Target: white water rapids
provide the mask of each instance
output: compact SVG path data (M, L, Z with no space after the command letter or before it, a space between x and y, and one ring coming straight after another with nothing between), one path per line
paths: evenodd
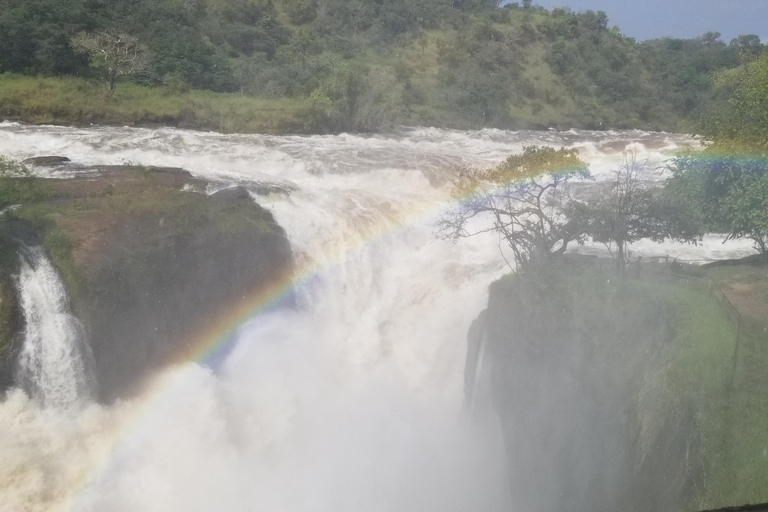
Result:
M679 148L697 143L685 136L639 132L534 132L411 130L388 136L288 136L226 135L165 129L31 127L15 124L0 124L0 153L17 158L62 154L81 164L131 163L182 167L200 176L222 183L276 182L296 187L288 196L276 194L258 199L288 232L300 267L308 264L320 270L297 290L305 306L299 312L281 312L258 316L242 327L236 347L216 371L192 363L167 371L144 397L107 407L85 402L69 408L46 408L19 391L11 392L0 407L0 511L250 511L303 512L414 511L423 512L508 510L514 499L506 494L502 445L492 421L470 421L463 413L462 376L468 326L485 306L488 284L506 271L494 237L478 238L453 245L432 240L434 216L447 206L450 193L443 179L462 165L493 165L527 144L577 147L599 177L619 165L627 148L649 158L648 177L658 177L656 169ZM690 259L737 257L752 252L748 243L725 245L712 236L699 246L641 244L633 249L639 254L679 256Z
M66 292L62 281L40 247L25 248L21 256L20 272L17 284L21 306L24 316L24 332L19 364L20 379L36 398L45 406L60 408L70 407L81 401L90 398L90 379L88 373L88 349L82 328L77 320L70 312Z

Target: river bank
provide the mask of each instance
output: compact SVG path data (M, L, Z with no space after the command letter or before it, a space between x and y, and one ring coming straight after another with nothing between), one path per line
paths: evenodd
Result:
M121 84L112 95L102 83L73 77L43 78L0 73L0 116L6 120L37 124L80 126L96 124L105 125L145 127L171 127L232 133L262 133L266 134L307 133L313 128L307 113L307 100L286 98L266 99L242 95L195 90L180 90L169 87L145 87L129 83Z
M159 86L147 87L128 82L120 84L112 94L103 83L76 77L36 77L6 73L0 75L0 120L20 122L36 125L51 125L79 127L93 125L157 128L167 127L233 134L323 134L340 130L327 120L323 105L314 104L309 97L286 97L270 98L241 94ZM502 125L495 123L488 125L463 119L450 111L419 106L396 120L398 125L415 127L424 126L447 129L468 130L492 127L516 130L568 130L574 128L595 128L591 123L576 122L564 112L547 110L539 113L523 113ZM693 123L679 123L674 126L680 132L693 129ZM392 128L386 123L365 133L377 133ZM601 131L626 127L600 124ZM358 131L350 128L342 131Z

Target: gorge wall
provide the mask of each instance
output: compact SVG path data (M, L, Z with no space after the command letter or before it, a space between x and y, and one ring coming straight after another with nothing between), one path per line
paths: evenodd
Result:
M708 298L682 284L678 286L654 275L621 277L612 271L568 268L505 277L491 286L488 307L469 332L467 395L474 394L476 355L485 351L482 367L489 377L493 406L500 419L505 440L513 499L526 511L553 511L680 510L696 499L696 494L705 492L704 439L700 419L710 414L721 392L728 363L727 354L711 358L714 367L724 371L710 374L713 387L705 389L681 377L688 369L680 363L683 354L700 342L690 327L696 308L704 308L711 319L710 330L723 328L721 316Z
M183 170L123 166L80 168L76 177L69 179L28 178L34 200L25 202L1 223L0 280L0 389L13 384L15 354L22 322L13 285L18 243L41 244L62 276L69 295L72 311L84 325L93 355L98 399L104 403L132 395L152 372L191 355L194 342L214 322L231 312L249 307L265 290L289 282L293 264L291 248L285 233L268 211L258 206L245 188L227 189L211 195L205 194L208 184ZM290 296L283 303L292 306Z

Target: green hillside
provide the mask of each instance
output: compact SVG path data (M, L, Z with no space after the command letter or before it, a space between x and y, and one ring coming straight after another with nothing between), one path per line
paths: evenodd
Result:
M237 131L376 131L398 124L456 127L542 128L546 127L690 129L713 99L711 77L714 72L738 66L750 53L763 51L759 40L745 35L727 44L714 32L692 40L668 39L638 42L621 34L603 12L581 12L514 4L499 7L492 0L0 0L0 72L15 74L0 81L0 110L7 118L52 122L117 122L137 124L154 122ZM53 78L64 75L96 82L104 80L106 69L76 50L75 35L103 32L135 37L147 64L121 79L140 87L161 88L162 93L132 91L147 102L118 108L104 84L104 94L93 94L93 85L39 85L49 91L48 108L30 99L29 86L20 87L18 74ZM161 98L197 89L278 102L266 119L264 107L256 107L258 122L227 123L220 106L237 103L230 97L198 96L184 115L156 112ZM69 94L80 89L82 107L74 110L53 91Z

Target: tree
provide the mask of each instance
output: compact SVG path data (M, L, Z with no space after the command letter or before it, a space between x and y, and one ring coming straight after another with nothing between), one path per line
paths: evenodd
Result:
M750 62L758 57L765 50L765 45L763 45L760 37L754 34L745 34L737 37L730 42L731 46L736 47L743 63Z
M731 46L739 46L743 62L742 66L717 73L715 83L726 98L705 119L703 130L712 143L705 151L679 155L669 166L672 176L667 182L665 188L685 200L708 230L726 234L726 239L749 239L763 256L768 260L768 142L768 54L762 53L762 45L757 37L746 35L732 41ZM745 52L753 54L745 59Z
M331 132L336 132L354 129L354 117L357 107L358 99L363 91L364 83L363 78L364 74L360 68L354 66L349 61L343 60L335 56L327 56L324 63L323 77L318 87L311 93L309 108L307 113L310 126L315 129L320 129Z
M133 36L117 32L103 30L93 33L83 32L72 38L71 45L77 52L88 54L94 67L101 68L105 71L111 93L115 90L117 80L120 76L134 74L145 69L149 63L148 50Z
M283 7L292 23L297 24L304 24L312 22L317 17L318 11L318 2L315 0L287 0L283 3Z
M709 31L698 38L704 46L710 46L718 44L721 44L720 38L722 33L715 31Z
M613 180L594 198L587 203L572 203L567 213L575 223L580 224L585 232L593 241L605 244L610 250L613 245L617 251L616 258L618 270L623 270L626 263L626 245L642 239L650 239L659 243L669 236L683 239L685 235L676 235L684 230L671 220L676 218L678 212L671 212L662 198L660 190L643 182L640 178L640 173L645 163L638 163L636 153L628 153L619 169L613 172Z
M750 239L756 249L768 260L768 168L764 154L750 156L737 152L724 153L721 146L716 150L681 155L670 164L672 175L664 187L683 202L691 205L692 217L699 217L707 230L726 234L726 241L732 239Z
M751 151L768 151L768 54L764 54L749 64L735 69L721 72L715 78L715 85L728 94L729 98L710 114L704 125L705 135L722 143L748 146Z
M455 183L454 196L459 204L444 214L437 222L437 237L456 240L486 232L497 232L513 252L517 270L524 270L532 263L546 263L552 256L563 254L571 242L580 241L584 235L564 212L570 198L562 186L572 179L589 177L587 165L579 159L576 149L554 149L550 147L526 146L522 153L513 155L500 165L489 170L466 170L460 174Z

